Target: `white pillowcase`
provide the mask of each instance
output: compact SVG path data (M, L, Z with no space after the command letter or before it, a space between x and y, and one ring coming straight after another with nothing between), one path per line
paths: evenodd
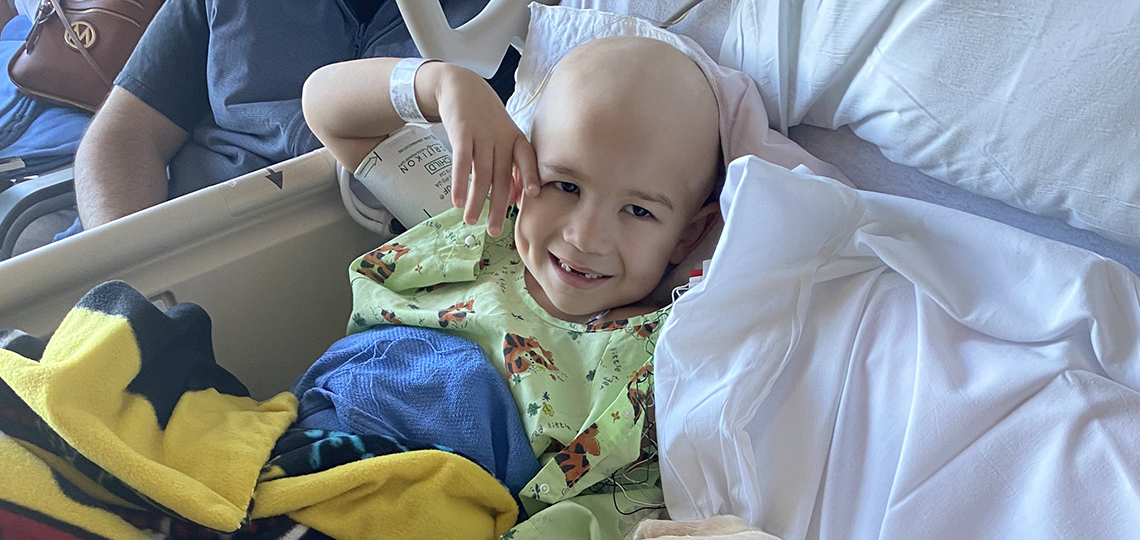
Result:
M734 0L703 0L678 22L667 29L671 32L689 37L714 59L716 59L725 35ZM656 0L562 0L559 5L565 7L594 10L619 14L628 14L655 21L664 21L676 12L685 2L675 0L667 2Z
M1052 216L1132 246L1140 246L1140 23L1140 1L1091 0L1075 4L1059 0L804 0L741 0L734 8L718 61L752 75L759 83L772 123L782 131L801 122L833 129L848 123L859 136L877 145L888 158L965 189L1043 215Z

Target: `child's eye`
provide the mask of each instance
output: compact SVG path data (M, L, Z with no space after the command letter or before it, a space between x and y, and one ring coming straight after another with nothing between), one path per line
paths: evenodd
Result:
M560 182L555 182L556 187L565 192L574 194L579 192L579 187L573 183L558 181Z
M626 205L623 209L636 217L641 218L653 217L652 213L642 207L635 205Z

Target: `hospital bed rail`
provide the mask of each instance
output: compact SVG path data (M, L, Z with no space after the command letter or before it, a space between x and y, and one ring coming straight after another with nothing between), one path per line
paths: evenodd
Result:
M294 379L344 333L351 307L351 294L347 284L347 267L353 259L387 239L360 227L345 212L337 186L335 160L322 149L176 199L0 263L0 328L17 328L39 337L49 337L75 303L92 287L108 280L124 280L161 306L188 301L201 305L212 317L215 356L220 363L247 384L255 397L264 398L289 388Z

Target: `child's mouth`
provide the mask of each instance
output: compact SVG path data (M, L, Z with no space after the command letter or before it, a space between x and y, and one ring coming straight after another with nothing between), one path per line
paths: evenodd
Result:
M553 254L550 254L551 261L560 272L558 272L559 276L570 285L582 288L589 287L600 283L611 276L594 272L589 268L581 270L570 264L565 262Z

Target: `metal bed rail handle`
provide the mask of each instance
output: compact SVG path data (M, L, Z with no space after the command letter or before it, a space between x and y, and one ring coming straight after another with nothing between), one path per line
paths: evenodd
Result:
M526 38L529 21L529 0L490 0L486 7L470 21L455 29L451 29L438 0L396 0L399 10L422 57L442 60L466 67L486 78L493 76L500 64L508 46L512 45L521 50ZM660 28L667 28L682 21L702 0L689 0L664 21L649 21ZM560 0L538 0L548 5L556 5Z

